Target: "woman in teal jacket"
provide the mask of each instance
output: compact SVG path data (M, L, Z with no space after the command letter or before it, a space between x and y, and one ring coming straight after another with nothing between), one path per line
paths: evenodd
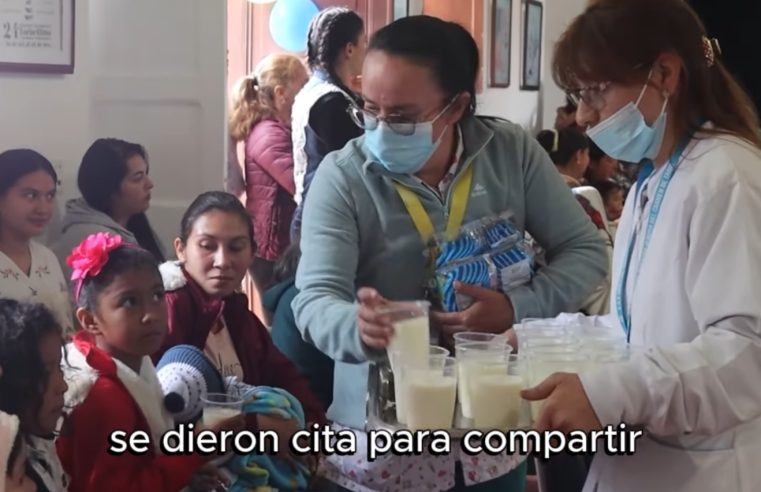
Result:
M458 290L475 298L473 306L463 312L434 315L435 321L446 333L463 329L501 334L522 318L554 316L561 312L576 310L604 277L608 265L604 243L538 143L515 124L476 116L476 83L480 66L477 44L463 27L424 15L402 18L379 30L371 40L362 73L364 109L355 108L356 121L365 128L365 135L349 142L343 149L327 156L318 169L305 204L301 244L302 256L295 282L300 292L292 303L298 327L306 340L336 361L333 401L328 414L336 428L354 428L363 451L369 362L383 360L393 330L376 308L389 300L422 299L426 269L424 231L417 228L402 198L420 203L434 231L445 231L448 219L464 209L464 223L509 211L517 228L528 233L545 248L548 265L539 271L531 283L505 294L462 284ZM394 490L400 483L408 490L521 492L525 486L525 460L511 457L466 457L457 451L442 457L386 455L368 464L362 455L328 458L327 476L342 487L351 489L356 483L370 490Z

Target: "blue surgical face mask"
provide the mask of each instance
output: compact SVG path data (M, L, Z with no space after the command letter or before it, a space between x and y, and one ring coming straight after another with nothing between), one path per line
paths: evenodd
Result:
M587 130L587 136L606 154L617 160L633 163L637 163L645 159L654 159L660 150L664 137L667 121L666 108L668 101L668 94L664 94L665 100L660 114L651 127L647 125L644 116L638 107L647 87L646 82L635 104L630 102L620 110L594 127Z
M401 132L392 130L385 121L378 121L376 127L365 131L365 145L375 159L383 165L388 171L398 174L413 174L420 171L439 146L447 127L443 129L441 135L434 143L433 136L433 123L452 105L451 101L435 118L427 122L420 122L408 125L415 127L412 134L406 135ZM396 129L401 130L401 124L395 124Z

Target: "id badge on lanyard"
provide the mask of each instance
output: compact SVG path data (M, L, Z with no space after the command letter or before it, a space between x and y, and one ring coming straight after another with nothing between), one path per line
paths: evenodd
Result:
M643 264L666 191L681 161L681 157L695 132L688 133L670 158L657 185L646 220L640 250L634 270L630 293L633 297L638 280L642 264ZM632 301L627 299L626 291L633 255L638 236L642 233L638 224L642 222L645 211L643 206L640 212L640 217L633 225L625 255L616 296L616 303L617 315L629 342L631 337ZM647 178L651 176L655 169L652 161L648 161L639 173L634 200L637 207L640 203L642 188Z

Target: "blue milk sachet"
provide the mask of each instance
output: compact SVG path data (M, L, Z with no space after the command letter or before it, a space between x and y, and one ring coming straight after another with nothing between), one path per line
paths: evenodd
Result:
M533 275L534 267L533 258L529 250L522 244L501 248L496 251L457 261L436 270L436 277L439 297L442 307L446 312L455 312L464 310L472 304L472 299L456 292L454 286L456 281L504 292L529 282Z
M511 223L509 219L511 215L507 212L498 216L485 218L466 224L461 228L457 237L453 239L448 239L442 234L435 236L433 246L436 251L436 268L442 268L455 262L474 257L499 249L517 244L521 240L521 235Z

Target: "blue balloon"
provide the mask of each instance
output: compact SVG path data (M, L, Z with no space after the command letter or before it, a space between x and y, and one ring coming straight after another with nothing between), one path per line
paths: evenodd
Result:
M271 36L277 45L283 49L292 52L301 52L306 50L307 44L308 27L312 19L319 11L318 7L310 0L277 0L271 11L269 25Z

